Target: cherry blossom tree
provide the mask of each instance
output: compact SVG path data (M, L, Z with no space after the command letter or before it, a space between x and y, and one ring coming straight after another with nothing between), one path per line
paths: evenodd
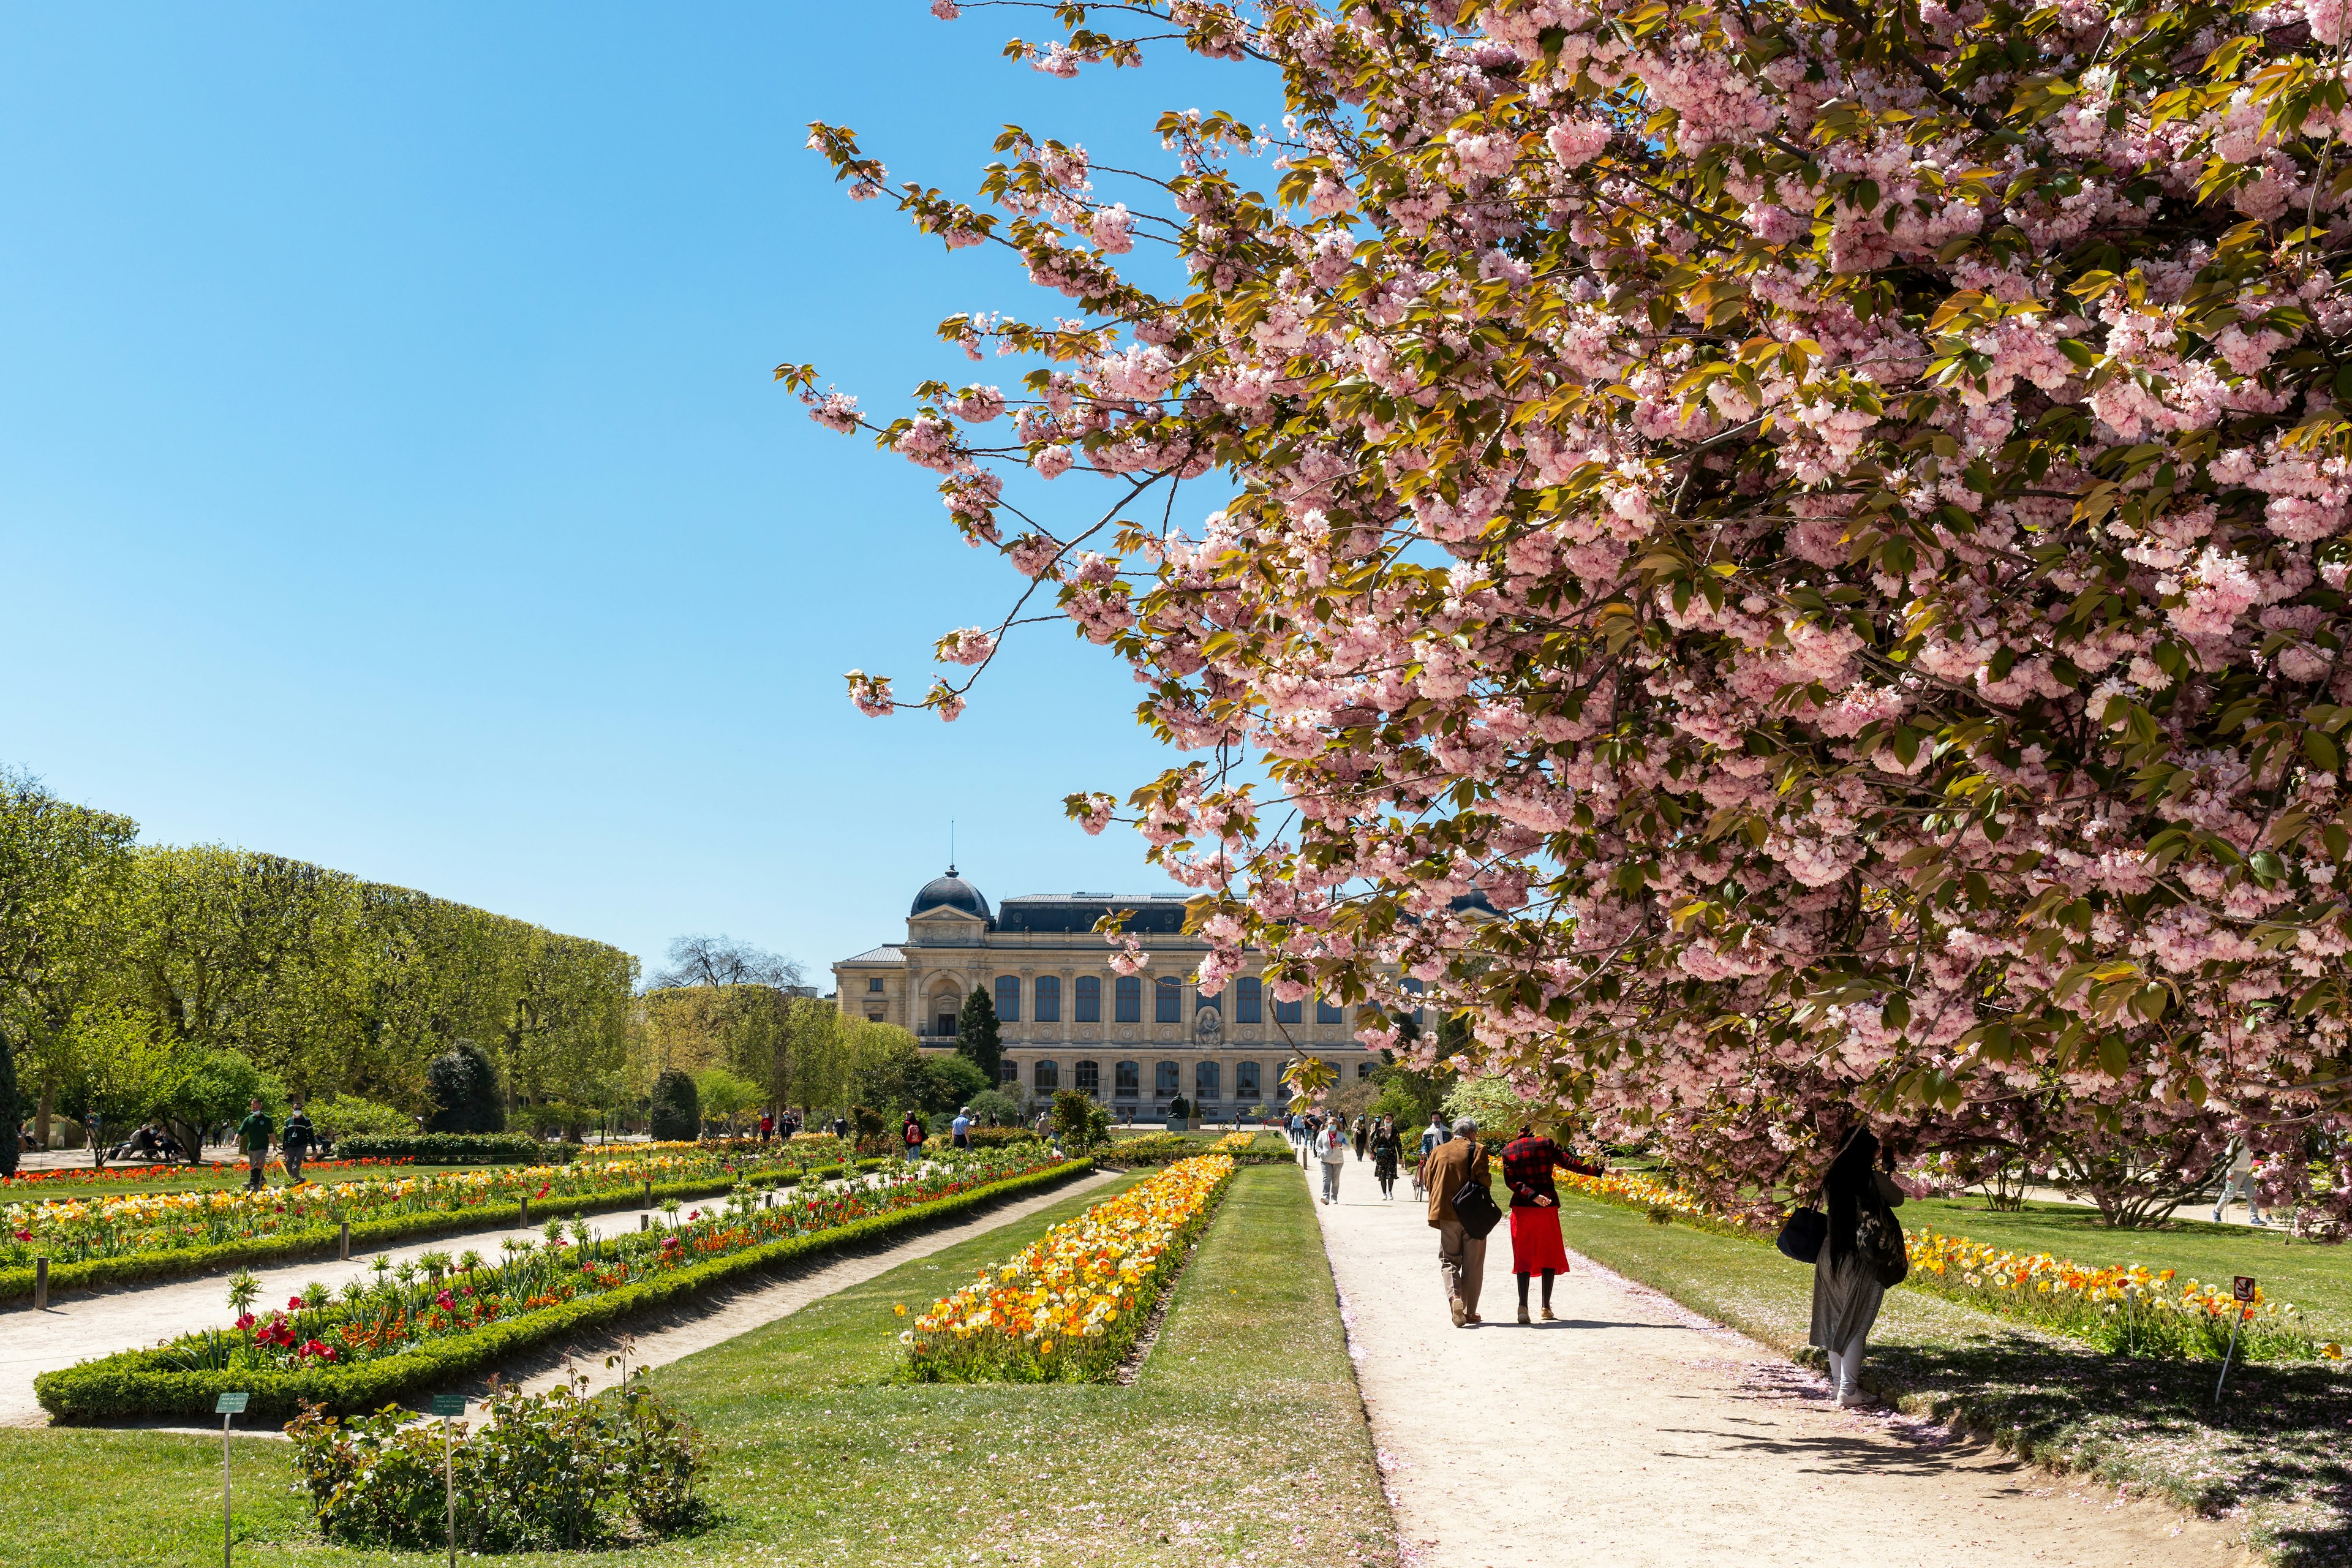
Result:
M1574 1103L1602 1133L1661 1138L1689 1177L1728 1193L1815 1173L1842 1129L1865 1118L1916 1155L2029 1126L2038 1139L2166 1143L2207 1159L2237 1130L2279 1153L2281 1193L2345 1119L2347 924L2337 879L2352 848L2343 768L2352 399L2347 1L1990 4L1266 3L1044 6L1055 34L1006 47L1040 71L1129 68L1160 46L1233 64L1236 93L1282 94L1279 129L1219 111L1162 115L1164 168L1098 169L1083 146L1007 129L973 202L902 184L897 204L948 247L1008 247L1057 314L951 318L946 341L1029 364L1017 385L925 384L907 416L874 421L803 364L779 369L817 420L933 470L954 526L1007 556L1033 585L1006 616L940 640L957 678L903 705L887 678L851 673L859 706L957 713L1010 629L1052 607L1147 683L1143 722L1190 756L1124 802L1156 860L1193 889L1210 989L1259 948L1279 999L1317 990L1358 1003L1364 1041L1427 1061L1394 1020L1430 998L1475 1020L1464 1066ZM811 141L861 199L893 189L847 128L816 125ZM1148 289L1142 247L1173 253L1187 281ZM1097 792L1069 805L1097 832L1123 803Z

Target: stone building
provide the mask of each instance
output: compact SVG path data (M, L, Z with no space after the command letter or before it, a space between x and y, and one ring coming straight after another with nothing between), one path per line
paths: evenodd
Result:
M977 986L989 991L1000 1019L1006 1091L1048 1097L1059 1088L1087 1092L1119 1116L1157 1119L1180 1092L1208 1119L1221 1120L1289 1098L1279 1076L1293 1054L1319 1055L1347 1078L1369 1077L1377 1059L1351 1036L1346 1009L1317 998L1278 1004L1264 985L1254 963L1217 995L1202 996L1188 980L1206 945L1183 934L1185 903L1181 896L1076 893L1010 898L995 907L952 868L923 887L910 904L906 940L835 963L838 1004L846 1012L908 1027L926 1047L952 1047L962 1001ZM1144 974L1121 977L1108 964L1112 950L1094 927L1111 910L1133 910L1126 927L1153 960Z

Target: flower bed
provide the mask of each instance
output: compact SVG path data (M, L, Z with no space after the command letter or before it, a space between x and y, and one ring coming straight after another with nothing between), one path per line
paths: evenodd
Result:
M299 1304L242 1325L186 1335L154 1348L125 1352L37 1377L36 1394L52 1415L67 1420L203 1415L222 1390L247 1390L257 1415L290 1416L306 1401L337 1413L364 1409L493 1365L522 1350L607 1323L777 1263L950 1214L1083 1171L1086 1161L1053 1161L1038 1156L971 1156L943 1168L761 1208L738 1203L677 1227L515 1252L502 1262L421 1278L387 1271L350 1299Z
M0 1176L0 1191L86 1186L162 1185L177 1183L202 1183L246 1179L250 1166L241 1162L219 1161L194 1164L127 1163L100 1168L86 1167L41 1171L21 1171L13 1176ZM339 1158L304 1161L305 1177L318 1173L405 1168L415 1163L406 1158ZM264 1164L266 1174L283 1175L284 1160L274 1157Z
M0 1209L0 1300L30 1293L36 1257L49 1258L51 1288L58 1289L189 1274L228 1264L313 1255L335 1246L340 1224L351 1222L355 1243L378 1244L453 1231L512 1226L527 1198L536 1217L591 1212L639 1201L650 1183L655 1196L686 1199L726 1191L740 1183L771 1185L820 1176L782 1153L765 1163L669 1154L576 1166L547 1166L430 1174L370 1183L306 1184L252 1192L226 1189L15 1203Z
M1180 1161L1053 1230L1004 1266L982 1269L974 1283L936 1302L902 1336L909 1376L919 1381L1079 1382L1105 1380L1124 1361L1144 1322L1225 1193L1236 1166L1231 1157L1216 1154Z
M2242 1306L2222 1289L2178 1279L2176 1271L2135 1265L2091 1268L2043 1254L2013 1253L1922 1228L1904 1232L1912 1269L1906 1285L1998 1315L2027 1321L2118 1353L2168 1358L2218 1359L2225 1353L2234 1316L2240 1321L2237 1356L2242 1360L2336 1360L2342 1347L2306 1331L2294 1305L2270 1300L2257 1287L2255 1302ZM1741 1239L1769 1243L1777 1233L1778 1219L1725 1213L1685 1193L1632 1173L1612 1171L1598 1178L1563 1173L1559 1181L1582 1195Z
M546 1143L527 1134L413 1133L386 1135L354 1135L341 1140L337 1147L352 1156L412 1160L426 1164L519 1163L541 1165L569 1163L578 1155L579 1144Z

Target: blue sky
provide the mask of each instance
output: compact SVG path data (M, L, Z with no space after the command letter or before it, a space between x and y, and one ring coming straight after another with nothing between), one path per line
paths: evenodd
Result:
M968 366L930 331L957 310L1052 310L1005 261L943 253L881 204L850 205L803 142L811 118L849 122L894 174L969 195L1004 121L1162 169L1150 121L1163 107L1265 111L1235 72L1183 60L1063 83L995 58L1013 12L936 23L919 0L835 6L761 5L15 6L0 72L0 756L67 796L133 815L152 842L220 842L290 855L615 942L653 962L676 933L720 930L823 965L902 931L908 897L943 864L951 816L963 869L989 893L1166 888L1124 829L1090 840L1061 816L1065 792L1138 784L1166 761L1131 718L1139 690L1121 667L1054 626L1014 643L961 720L860 718L843 698L842 670L885 670L919 695L939 633L994 617L1016 588L1010 568L956 539L923 472L814 426L769 374L779 361L811 361L880 413L925 375L1017 381L1014 365Z

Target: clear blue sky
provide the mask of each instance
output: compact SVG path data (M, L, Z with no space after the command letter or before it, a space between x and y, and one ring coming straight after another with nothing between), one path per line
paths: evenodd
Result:
M724 931L823 966L902 931L911 891L942 866L952 816L963 868L987 893L1166 887L1123 828L1090 840L1061 816L1068 790L1131 787L1165 762L1131 718L1139 689L1121 668L1057 626L1028 633L958 721L857 716L838 677L852 666L893 673L910 695L929 684L931 639L1009 604L1014 574L956 540L924 473L813 426L769 373L806 359L882 413L924 375L1017 380L1014 365L966 366L930 330L956 310L1052 310L1005 261L945 255L880 203L850 205L803 141L811 118L850 122L898 175L969 195L1003 121L1162 166L1149 122L1160 108L1235 108L1239 79L1184 61L1060 82L995 58L1013 12L936 23L919 0L767 4L669 8L565 5L12 6L0 95L0 756L72 798L133 815L149 839L266 848L614 942L654 963L676 933Z

